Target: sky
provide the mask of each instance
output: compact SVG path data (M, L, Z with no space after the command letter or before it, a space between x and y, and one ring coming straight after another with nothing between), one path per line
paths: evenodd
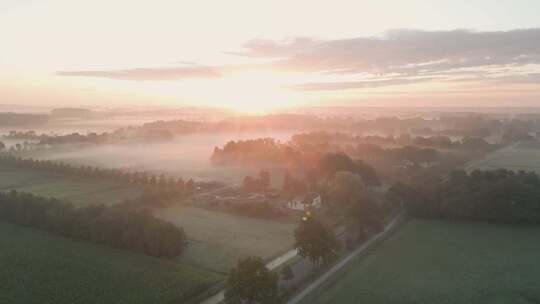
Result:
M152 1L122 0L0 0L0 104L83 106L165 105L170 106L209 106L228 107L247 112L256 112L294 106L483 106L540 106L540 0L474 0L462 1L424 0L334 1L282 0L261 1L245 0L212 1L156 0Z

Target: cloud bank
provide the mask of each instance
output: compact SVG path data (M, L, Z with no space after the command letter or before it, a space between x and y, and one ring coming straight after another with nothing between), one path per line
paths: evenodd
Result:
M156 81L179 80L185 79L216 78L221 77L221 72L217 69L212 67L198 66L189 66L187 67L148 68L139 68L120 70L109 70L81 71L58 71L57 75L64 76L97 77L123 80L142 81Z
M226 53L249 58L263 59L264 63L245 65L199 66L195 65L186 67L137 69L110 71L58 71L58 75L69 76L103 77L112 79L135 80L177 80L195 78L215 78L231 73L255 69L299 72L310 76L316 75L321 81L292 84L287 87L302 91L320 91L358 89L411 84L429 81L449 82L462 81L486 81L491 82L540 84L540 28L483 32L468 30L436 31L408 30L391 30L380 36L328 40L305 37L297 37L279 41L271 40L252 40L243 45L240 51ZM335 81L335 77L346 77L347 81Z
M377 87L388 85L409 84L428 80L453 81L461 78L471 80L509 80L516 82L538 83L538 77L530 77L529 73L537 74L540 70L536 65L540 65L540 29L516 30L492 32L479 32L467 30L439 31L393 30L380 37L361 37L348 39L324 40L302 37L282 41L262 40L254 40L244 44L244 50L233 53L239 56L273 59L272 66L276 69L326 75L360 75L364 78L369 77L368 81L307 83L294 87L301 90L329 90ZM388 77L392 80L380 80Z

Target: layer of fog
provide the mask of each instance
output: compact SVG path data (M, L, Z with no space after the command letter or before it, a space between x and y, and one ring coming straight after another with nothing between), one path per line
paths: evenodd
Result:
M132 170L144 170L159 174L163 172L166 176L188 178L193 178L199 180L217 180L225 182L239 182L246 174L253 174L262 169L273 169L268 168L241 166L215 166L211 164L210 160L214 147L220 147L231 140L252 139L256 138L271 137L282 142L288 141L294 132L282 132L278 133L238 133L208 134L177 136L172 142L154 143L146 143L112 144L65 148L57 148L33 153L36 158L62 161L76 165L90 165L111 168L118 168Z
M6 126L0 127L0 134L3 135L7 134L11 131L24 131L22 132L33 130L38 134L61 135L76 133L85 134L93 132L98 133L111 132L119 128L131 126L136 126L155 120L152 118L143 119L139 118L115 118L113 119L93 119L89 120L75 119L68 120L68 119L57 121L52 121L46 124L38 126Z

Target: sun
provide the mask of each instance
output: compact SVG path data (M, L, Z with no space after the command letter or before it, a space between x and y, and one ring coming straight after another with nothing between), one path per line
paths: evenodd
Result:
M213 85L214 89L212 92L208 92L208 97L212 99L212 103L224 107L229 108L239 113L252 114L262 114L297 105L299 99L297 95L286 87L282 77L274 73L262 72L244 73L224 79Z
M262 114L267 114L274 111L284 108L288 106L286 102L269 102L271 101L264 102L260 100L256 101L239 101L223 102L222 105L227 108L241 114L257 115Z
M244 114L265 114L278 110L298 106L306 98L300 93L288 88L289 80L284 74L268 71L254 71L231 74L219 79L205 80L185 80L180 83L176 81L144 82L145 83L127 81L115 82L105 79L76 79L78 85L93 87L99 86L101 95L123 96L130 100L146 100L151 99L167 105L180 105L187 104L195 106L225 108Z

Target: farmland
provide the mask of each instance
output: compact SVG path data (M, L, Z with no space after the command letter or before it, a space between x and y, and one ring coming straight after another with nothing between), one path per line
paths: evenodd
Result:
M89 178L84 178L24 168L7 165L0 165L0 190L13 190L28 192L47 197L53 197L69 201L73 203L77 206L82 206L92 204L104 204L109 205L119 203L127 199L135 198L141 194L141 190L132 186L107 180L101 180Z
M178 204L170 207L155 210L155 215L182 227L186 233L189 243L184 253L175 260L173 264L184 265L190 269L194 269L214 274L226 274L240 257L255 255L269 259L292 248L294 224L252 218L208 210L188 205L184 201ZM133 186L113 181L59 174L48 171L11 166L6 164L0 166L0 189L5 190L14 189L20 191L29 192L42 196L59 198L73 202L77 206L83 206L94 203L115 204L129 198L133 198L141 194L141 190ZM242 168L242 174L234 176L234 171L227 167L211 168L212 175L217 171L223 171L223 175L239 179L247 173L257 173L256 169L249 172ZM115 165L114 159L120 159L120 154L113 157L107 154L99 157L104 164ZM55 159L74 163L87 164L88 159L81 154L84 158L75 160L63 159ZM272 176L273 183L281 183L281 178ZM126 265L117 265L119 271L126 271ZM224 278L219 275L213 281L220 281ZM143 162L152 161L147 155ZM28 252L28 259L34 259ZM204 161L209 163L209 158Z
M472 161L467 164L465 170L470 171L475 169L484 170L488 170L492 169L503 168L516 171L521 170L529 171L533 170L537 173L540 173L540 147L532 144L524 143L518 143L496 151L479 160Z
M202 291L222 278L220 275L167 260L154 258L80 241L54 236L45 232L7 223L0 222L0 279L0 303L27 304L66 303L168 303L172 301L183 303L185 298L189 298Z
M0 272L1 277L17 274L23 277L14 277L6 283L10 290L5 292L0 288L0 303L13 302L13 298L21 298L20 303L34 303L30 293L27 298L21 296L22 290L12 287L23 281L25 288L31 288L41 295L51 299L51 303L64 303L58 299L62 293L60 286L78 291L65 294L66 303L88 302L139 303L167 302L171 299L189 298L195 293L203 291L215 283L223 280L225 275L241 256L255 255L270 258L292 248L294 225L233 215L180 204L155 211L157 216L183 227L189 239L189 245L183 254L172 261L156 259L88 243L54 236L41 231L0 222L0 248L11 247L0 254L0 266L5 273ZM58 174L48 171L11 166L3 163L0 167L0 186L2 190L17 190L42 196L59 198L73 202L77 207L96 203L114 204L139 195L141 190L129 185L112 181ZM87 290L81 291L85 285L93 285ZM48 282L40 287L39 281ZM23 273L33 273L29 277ZM33 274L34 268L38 274ZM137 292L127 292L131 289Z
M537 261L540 254L540 228L520 228L479 224L458 223L422 220L413 220L404 227L367 257L357 259L335 280L309 296L303 303L321 304L326 303L425 303L537 303L540 299L540 290L538 290L538 277L540 273Z
M221 272L227 272L236 262L239 257L251 255L256 255L265 258L270 258L290 249L293 244L293 232L295 225L267 220L245 217L188 206L179 205L158 210L154 213L159 217L183 227L189 240L189 244L186 251L177 259L181 262Z

